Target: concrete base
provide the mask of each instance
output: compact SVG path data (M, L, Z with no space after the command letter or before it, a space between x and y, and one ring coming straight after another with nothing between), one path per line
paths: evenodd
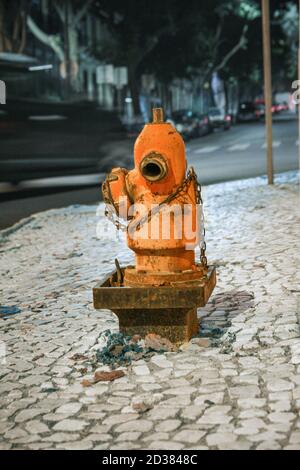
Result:
M119 322L119 330L125 335L130 335L138 334L143 337L150 333L154 333L169 339L173 343L179 345L190 340L194 336L198 333L199 327L199 321L197 317L197 309L138 309L113 309L114 313L118 316Z

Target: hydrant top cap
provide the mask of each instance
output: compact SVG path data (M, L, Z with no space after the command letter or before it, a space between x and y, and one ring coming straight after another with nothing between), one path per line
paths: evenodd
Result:
M152 123L163 123L164 121L164 113L163 108L153 108L152 111L152 116L153 118Z
M174 186L179 185L185 177L186 167L185 147L184 142L181 136L170 122L162 121L163 117L163 112L162 108L154 108L153 111L154 122L146 124L137 138L134 147L134 153L135 171L138 171L140 177L137 184L143 187L150 182L159 184L151 186L152 190L166 194L171 191ZM148 157L146 161L144 157Z

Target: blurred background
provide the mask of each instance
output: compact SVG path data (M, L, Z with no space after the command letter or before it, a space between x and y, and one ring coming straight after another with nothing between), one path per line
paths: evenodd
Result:
M163 106L167 120L173 123L186 141L188 161L194 166L203 185L266 174L265 139L265 111L263 77L261 0L255 0L98 0L0 0L0 228L7 227L24 217L41 210L77 203L93 203L101 199L100 184L106 172L113 166L131 167L133 162L133 142L143 126L151 117L151 108ZM297 107L292 96L292 82L297 79L297 61L299 26L297 1L270 0L270 15L272 76L272 103L274 166L275 173L298 169Z

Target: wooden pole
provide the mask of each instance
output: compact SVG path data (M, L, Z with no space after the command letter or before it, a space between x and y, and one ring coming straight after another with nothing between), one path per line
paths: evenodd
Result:
M67 99L70 99L71 91L71 74L70 53L70 45L69 30L70 26L69 9L69 0L67 0L64 5L65 9L64 35L65 45L65 57L66 79L66 89Z
M263 56L264 78L264 90L265 112L266 138L267 173L268 177L268 184L273 184L273 158L272 135L272 95L271 72L271 59L270 36L270 23L269 4L269 0L262 0L262 21L263 43Z

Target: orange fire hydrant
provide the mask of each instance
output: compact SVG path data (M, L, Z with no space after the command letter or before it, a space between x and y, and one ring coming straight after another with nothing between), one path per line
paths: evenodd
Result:
M102 189L105 203L109 206L108 213L115 212L118 217L129 221L126 228L128 247L135 252L135 266L128 266L122 270L118 267L116 275L117 282L113 276L110 281L110 287L132 287L124 296L133 295L132 305L127 301L123 306L121 299L119 306L114 303L109 305L119 316L121 329L127 333L147 334L147 332L158 333L178 343L188 339L199 331L195 303L199 306L205 304L215 284L215 270L208 268L205 253L205 241L200 237L201 219L201 192L193 168L188 173L183 139L172 125L164 121L162 108L155 108L153 112L153 122L145 125L136 141L134 149L134 169L130 171L123 168L114 168L107 177ZM94 302L97 309L102 306L100 287L94 295ZM195 263L195 248L201 241L201 263ZM180 294L186 296L186 302L173 299ZM145 300L145 308L137 297L138 292ZM193 308L189 308L194 294L195 300ZM119 299L124 291L119 290ZM201 289L202 294L196 298Z
M180 135L171 124L164 122L162 108L153 109L153 122L146 125L136 141L134 151L135 168L129 172L122 168L113 169L103 185L104 202L113 204L119 216L130 219L127 234L128 245L136 254L136 267L125 273L125 285L141 284L158 285L165 285L170 281L189 279L203 276L205 266L196 266L194 247L199 243L199 231L197 227L197 196L198 187L195 175L190 173L189 178L185 180L186 168L185 145ZM192 237L187 239L187 232ZM135 207L131 212L132 203Z

